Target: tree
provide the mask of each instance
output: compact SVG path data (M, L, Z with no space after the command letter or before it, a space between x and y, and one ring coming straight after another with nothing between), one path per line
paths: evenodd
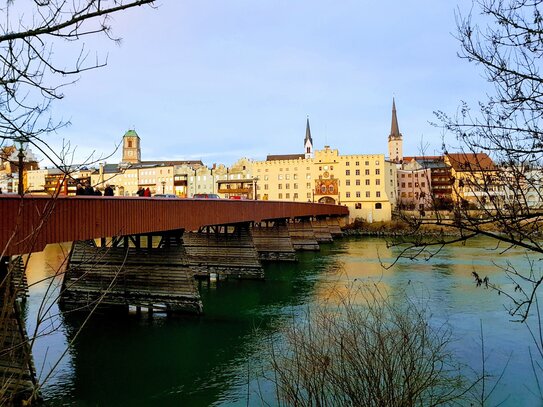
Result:
M67 143L59 152L48 145L46 135L65 125L50 116L49 110L53 101L64 98L63 87L75 83L83 72L105 66L107 60L90 58L89 53L82 44L83 38L102 34L113 40L109 19L111 15L138 6L154 4L154 0L35 0L31 2L18 2L7 0L0 5L3 19L0 24L0 151L12 151L1 147L11 146L15 140L23 140L31 144L44 155L68 177L73 169L68 161L71 146ZM26 266L20 259L15 261L19 264L16 268L4 254L4 248L0 248L0 342L5 345L0 350L0 360L15 369L3 369L0 379L0 405L28 404L36 400L38 385L24 387L29 381L19 366L32 364L30 349L36 337L46 334L51 327L48 323L50 300L47 293L43 299L39 314L35 316L37 322L35 331L27 339L20 320L16 299L20 293L24 272L18 274L14 271ZM59 58L55 52L61 45L71 50L74 59ZM41 215L41 222L47 222L57 196L53 196L46 211ZM28 236L25 240L30 253L36 236ZM13 236L14 231L1 231ZM20 199L20 205L24 205L24 199Z
M543 178L541 170L543 162L543 79L541 75L543 50L542 0L475 0L469 14L457 14L457 37L461 46L459 56L481 69L495 91L475 108L463 102L455 116L437 111L438 125L455 136L460 147L453 155L444 144L445 159L454 171L451 181L454 202L450 213L434 210L429 217L405 217L416 230L426 224L438 225L437 233L431 236L413 238L403 255L411 258L424 253L430 256L443 245L483 235L494 239L497 251L504 252L513 247L523 248L534 263L543 253ZM477 276L479 283L484 283L509 296L512 302L509 312L522 321L526 320L536 299L537 290L543 281L543 274L535 266L528 270L521 270L507 265L504 269L513 282L514 292L508 292ZM459 236L447 237L446 229L455 229Z
M451 331L447 325L432 324L427 305L409 298L407 294L382 292L375 286L351 286L347 295L339 295L339 302L325 301L311 307L300 317L286 323L278 336L269 348L269 377L275 388L278 405L309 406L423 406L460 405L475 401L472 393L484 381L485 377L468 378L461 373L462 367L456 362L450 349Z
M53 119L48 113L52 102L64 97L62 92L65 86L75 83L83 72L105 66L108 59L98 57L92 58L82 42L87 37L102 34L115 41L120 40L113 37L109 23L111 15L139 6L153 4L155 0L78 0L71 2L60 0L36 0L23 4L9 0L5 0L0 8L5 17L0 27L0 146L19 138L24 139L32 144L55 164L64 162L70 151L56 151L48 146L45 135L62 127L65 123ZM73 60L62 59L54 52L63 48L73 55Z

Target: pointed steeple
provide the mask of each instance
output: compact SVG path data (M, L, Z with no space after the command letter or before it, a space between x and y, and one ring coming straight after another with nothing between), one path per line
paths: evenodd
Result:
M388 138L389 158L391 161L400 164L403 160L403 146L402 135L399 130L395 102L393 97L392 113L392 117L391 130Z
M306 132L304 142L305 158L312 158L313 156L313 143L311 135L310 127L309 123L309 119L307 116L306 127Z
M307 143L308 139L311 144L313 143L312 140L310 128L309 119L307 115L306 128L306 133L304 141L304 143Z
M400 133L398 123L396 109L395 104L395 100L393 97L392 113L391 132L390 130L389 140L394 139L400 139L402 138L402 134Z

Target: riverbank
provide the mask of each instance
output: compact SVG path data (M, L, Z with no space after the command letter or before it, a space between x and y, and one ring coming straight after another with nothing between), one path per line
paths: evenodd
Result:
M427 224L422 224L415 230L411 224L401 220L394 220L386 222L376 222L370 223L357 219L354 223L349 224L342 228L345 236L368 236L383 237L390 236L395 237L416 235L441 236L460 236L459 230L454 228L445 227L441 225Z

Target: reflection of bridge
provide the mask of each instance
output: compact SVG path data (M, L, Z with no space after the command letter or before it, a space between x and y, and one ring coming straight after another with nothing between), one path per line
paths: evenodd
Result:
M259 222L267 220L296 219L307 217L338 216L348 216L348 209L342 206L291 202L210 200L108 197L60 197L56 199L34 196L25 196L22 200L16 195L0 195L0 247L4 256L41 251L48 244L52 243L92 239L101 237L135 235L183 229L189 231L212 225L224 225L248 222Z

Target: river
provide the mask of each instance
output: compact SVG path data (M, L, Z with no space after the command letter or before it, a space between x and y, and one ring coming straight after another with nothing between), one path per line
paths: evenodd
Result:
M226 281L200 285L205 315L198 317L167 318L156 315L150 319L133 313L120 315L96 313L74 339L77 328L85 322L83 317L59 312L55 301L61 277L51 278L62 266L68 245L51 245L43 252L32 255L27 273L31 288L25 311L29 335L35 332L37 314L45 315L33 348L35 364L42 382L46 378L42 393L48 405L99 406L233 406L262 405L261 395L270 402L272 391L259 376L258 364L262 356L262 348L277 331L287 316L299 313L309 304L335 295L353 282L373 282L390 292L408 289L428 302L432 315L432 323L449 323L453 333L452 348L459 361L480 372L481 366L481 326L483 331L487 373L492 374L491 383L503 374L487 405L524 406L541 404L530 362L529 349L535 350L526 325L512 321L505 309L508 300L494 291L475 286L471 272L475 271L506 288L513 288L497 265L509 261L526 268L528 263L522 251L514 249L500 255L492 241L480 238L467 244L446 247L430 260L402 260L387 270L380 263L391 264L398 252L398 248L388 248L384 240L375 238L344 238L323 247L318 253L299 253L299 262L292 264L285 263L265 264L266 281ZM48 311L43 311L42 298L47 298ZM541 362L537 354L534 361ZM72 339L73 347L67 346Z

